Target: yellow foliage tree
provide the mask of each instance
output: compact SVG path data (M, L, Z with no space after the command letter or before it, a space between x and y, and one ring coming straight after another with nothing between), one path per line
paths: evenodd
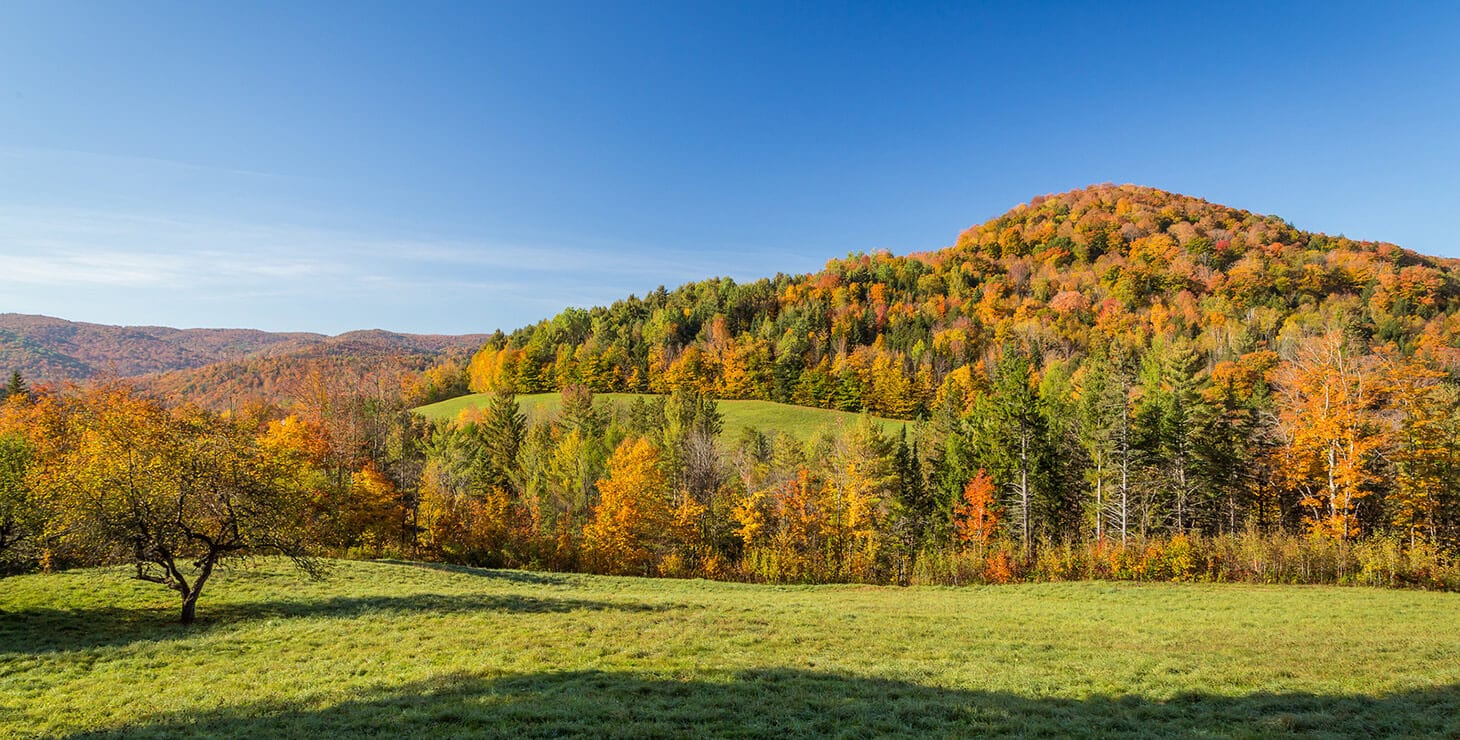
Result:
M286 462L262 449L252 431L235 421L193 409L172 412L120 385L103 385L67 402L57 434L65 443L50 451L37 480L56 502L56 529L73 548L90 553L95 560L130 559L137 579L165 585L182 596L182 622L193 622L197 600L216 567L227 558L262 552L284 553L309 572L317 572L317 563L308 557L312 533L307 526L303 493L291 485L292 472Z
M406 512L394 482L371 461L352 475L349 493L342 515L343 523L352 544L377 555L393 544L403 530Z
M645 438L631 438L621 443L608 460L608 477L598 481L599 500L583 533L589 557L601 572L613 574L642 574L650 571L658 546L669 533L673 519L667 479L660 467L660 457L656 448Z
M1454 389L1440 383L1444 373L1429 367L1418 359L1389 356L1385 376L1389 408L1393 408L1394 444L1389 456L1394 465L1393 488L1388 497L1391 523L1405 533L1411 545L1434 538L1436 520L1440 512L1443 492L1448 488L1456 460L1456 431L1455 411L1460 402Z

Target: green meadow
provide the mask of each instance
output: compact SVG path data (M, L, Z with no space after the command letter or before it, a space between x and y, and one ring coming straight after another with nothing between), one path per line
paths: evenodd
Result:
M389 561L335 563L326 580L307 581L278 560L219 575L200 604L198 625L179 626L173 596L155 585L129 580L125 569L86 570L0 579L0 736L159 736L200 734L245 737L480 735L707 736L1062 734L1129 736L1209 734L1427 735L1460 733L1460 594L1351 588L1085 582L960 588L835 586L792 587L485 570Z
M859 415L847 412L754 400L719 400L717 405L723 417L725 433L731 437L747 426L766 431L776 430L805 441L824 431L834 430L839 426L851 426L857 422ZM431 419L455 419L464 409L484 407L490 398L490 394L475 394L450 399L418 408L417 412ZM561 407L561 396L557 393L517 395L519 404L529 419L547 418L558 413ZM601 393L594 396L598 400L618 405L626 405L635 398L653 396L630 393ZM895 433L905 422L874 417L874 421L886 431Z

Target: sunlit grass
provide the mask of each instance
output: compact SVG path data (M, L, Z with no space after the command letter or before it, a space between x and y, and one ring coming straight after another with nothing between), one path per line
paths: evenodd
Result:
M479 733L509 735L886 734L943 735L985 732L1110 734L1267 733L1440 734L1460 731L1460 594L1340 588L1070 583L971 588L793 587L525 573L386 562L339 562L327 581L304 581L280 562L267 561L257 569L228 571L205 594L195 627L178 626L172 595L114 569L0 579L0 735L205 733L242 736L401 735Z
M775 430L807 441L819 432L835 430L838 426L852 426L857 422L858 414L757 400L719 400L717 405L723 417L725 433L732 438L743 428L752 427L765 431ZM455 419L464 409L484 407L490 398L490 394L476 394L446 400L415 409L429 419ZM558 413L561 407L561 396L557 393L518 395L517 400L529 419L540 419ZM636 397L651 397L646 394L620 393L595 394L596 400L625 405ZM905 422L874 417L874 421L882 426L885 431L895 433Z

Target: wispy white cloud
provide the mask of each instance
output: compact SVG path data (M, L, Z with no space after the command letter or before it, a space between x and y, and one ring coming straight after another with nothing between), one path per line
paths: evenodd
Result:
M171 268L160 261L141 255L115 255L72 253L40 256L32 255L4 255L4 268L0 272L0 283L10 283L45 286L92 285L139 286L154 285L171 282Z
M106 301L156 302L157 316L146 323L193 323L204 320L172 318L192 306L233 316L227 323L248 325L260 310L286 311L294 305L302 328L322 328L312 322L325 318L332 329L348 325L349 316L314 316L325 311L341 314L354 310L384 312L390 308L402 316L477 315L483 323L471 329L516 326L570 305L589 306L611 302L626 295L721 273L692 254L665 257L624 245L573 246L483 242L458 239L389 238L321 228L221 222L207 219L92 209L0 207L0 293L19 299L45 290L79 306L93 302L104 317ZM11 303L0 310L25 309Z
M316 228L229 223L83 209L27 209L0 206L0 254L11 268L0 272L0 281L48 284L193 284L243 280L310 281L325 278L345 282L450 283L468 274L539 273L652 280L692 279L718 273L715 266L693 254L650 256L627 245L600 245L595 248L459 240L391 239Z
M338 183L299 185L302 178L159 159L61 150L0 148L0 311L47 312L107 322L250 325L338 331L366 324L426 330L511 328L551 314L563 307L604 304L627 295L715 275L758 277L744 272L772 260L751 250L679 250L596 237L557 236L540 239L475 237L458 232L437 236L390 225L390 219L351 218L347 199L313 198L310 193L343 193Z

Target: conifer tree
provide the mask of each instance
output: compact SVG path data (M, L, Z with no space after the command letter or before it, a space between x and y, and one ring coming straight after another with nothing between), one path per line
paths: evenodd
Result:
M5 388L4 399L8 399L12 397L18 397L29 398L30 392L29 387L19 370L14 370Z
M976 405L975 413L983 458L1005 491L1008 502L1008 525L1019 540L1027 558L1032 557L1037 526L1035 516L1048 491L1047 423L1041 411L1040 399L1035 384L1031 358L1018 348L1006 348L995 370L991 392Z
M494 393L489 403L485 419L481 423L481 435L486 448L486 457L489 464L485 483L517 494L522 493L521 472L518 456L526 434L526 420L514 395L508 390Z

